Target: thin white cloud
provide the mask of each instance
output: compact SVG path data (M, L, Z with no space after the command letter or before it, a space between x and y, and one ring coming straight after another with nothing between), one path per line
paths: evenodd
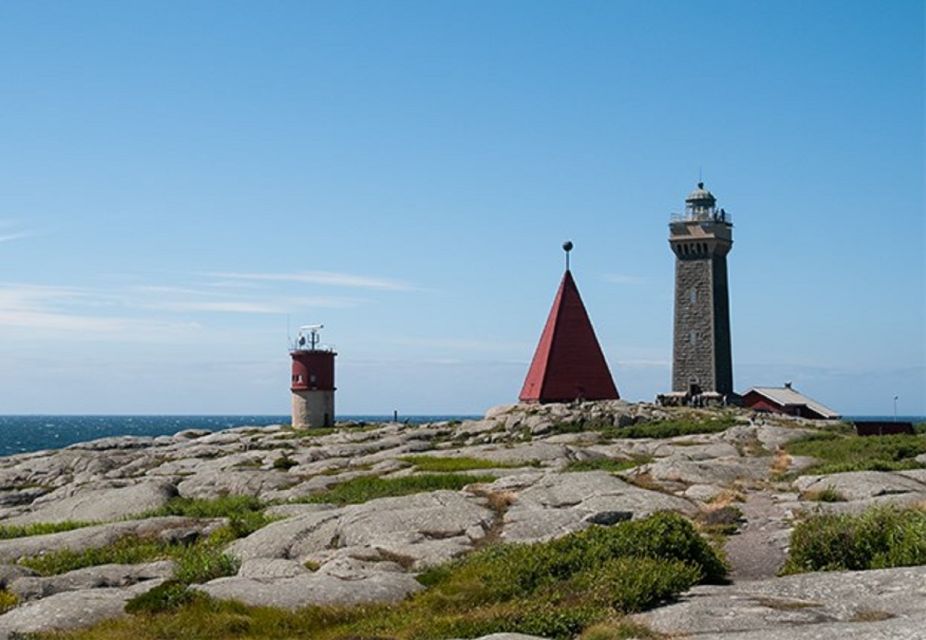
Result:
M17 232L5 234L0 234L0 243L7 242L24 238L31 237L32 233L23 231L25 232Z
M398 337L391 340L392 343L403 346L408 346L465 351L502 352L522 351L530 347L528 343L508 341L459 338L432 338Z
M204 274L213 277L234 280L279 282L290 282L319 285L394 291L410 291L416 288L409 283L399 280L343 273L322 271L305 271L307 272L284 273L252 273L230 272L215 272Z
M94 305L105 299L105 295L96 300L90 291L78 288L27 284L6 284L0 284L0 327L28 329L32 331L51 331L65 333L69 335L80 334L108 335L121 338L127 335L155 335L174 334L200 328L194 323L160 322L156 320L106 315L94 315L72 311L66 307L76 303Z
M627 274L612 274L604 274L604 280L609 283L627 285L638 285L646 282L646 278L639 276Z
M185 300L177 300L157 301L143 304L144 308L181 313L192 312L236 313L247 314L286 314L294 309L307 308L348 308L356 306L360 302L354 299L317 297L275 301L213 300L207 301Z

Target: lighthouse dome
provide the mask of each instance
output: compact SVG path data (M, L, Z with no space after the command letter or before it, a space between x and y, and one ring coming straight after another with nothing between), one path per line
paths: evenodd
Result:
M705 189L703 182L699 182L696 189L689 193L685 200L688 205L699 207L713 207L716 203L716 199L710 191Z

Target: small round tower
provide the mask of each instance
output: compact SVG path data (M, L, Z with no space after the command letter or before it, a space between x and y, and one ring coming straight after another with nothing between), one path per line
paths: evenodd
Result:
M324 325L310 325L300 327L297 339L290 352L292 360L291 390L292 394L292 427L297 428L328 427L333 425L335 420L334 403L334 362L336 354L333 348L319 345L319 332Z

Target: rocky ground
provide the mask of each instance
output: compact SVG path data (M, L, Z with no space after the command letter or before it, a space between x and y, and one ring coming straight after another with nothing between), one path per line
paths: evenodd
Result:
M542 541L596 524L606 525L666 509L682 513L709 527L718 523L738 530L725 541L733 582L727 586L698 586L676 603L636 616L639 622L671 637L720 638L926 638L926 567L774 577L785 559L793 519L806 510L858 511L879 503L913 504L926 502L926 470L850 472L821 476L799 475L812 461L785 455L781 446L821 427L813 422L727 410L735 424L724 431L659 439L618 438L597 428L604 424L621 427L659 419L717 417L717 413L610 402L577 405L514 406L492 409L483 420L414 426L399 424L310 432L279 427L241 428L214 433L190 430L158 438L118 437L0 459L0 527L77 521L99 523L69 531L0 539L0 588L15 595L18 604L0 617L0 639L21 633L82 626L123 614L124 603L171 577L172 561L96 566L42 578L19 561L65 549L75 552L104 547L127 535L179 541L196 539L225 524L220 518L144 517L177 496L208 499L226 495L250 495L268 503L274 522L229 544L227 552L240 563L237 573L195 587L216 598L295 609L304 605L396 601L421 588L415 573L491 542ZM356 477L400 478L421 473L407 456L469 457L498 463L498 467L466 471L476 481L458 491L442 490L344 505L305 502L311 496ZM821 502L810 499L824 488L840 492L842 502ZM627 462L625 471L594 469L604 460Z

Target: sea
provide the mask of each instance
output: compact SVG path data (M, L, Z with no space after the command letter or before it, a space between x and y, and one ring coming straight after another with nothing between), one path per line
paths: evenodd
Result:
M105 437L126 435L141 436L153 436L170 435L182 430L194 428L214 431L243 426L263 426L291 423L290 415L123 415L0 415L0 456L49 449L62 448L76 443ZM458 415L400 415L398 421L416 424L446 420L457 420L477 418L482 416ZM386 422L393 420L393 415L338 415L338 421L373 422Z

